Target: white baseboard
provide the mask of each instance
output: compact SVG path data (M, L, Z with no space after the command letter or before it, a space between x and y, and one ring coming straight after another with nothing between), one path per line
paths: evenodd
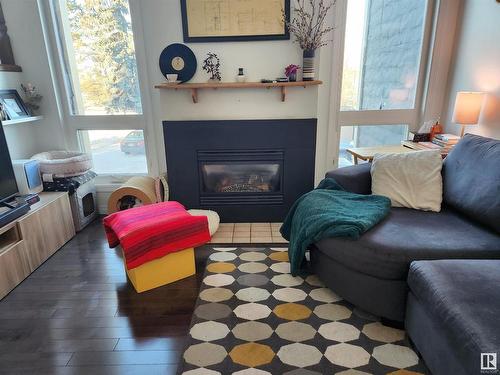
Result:
M108 200L112 192L121 186L121 184L96 184L97 196L97 207L98 213L105 216L108 212L107 204L108 206Z

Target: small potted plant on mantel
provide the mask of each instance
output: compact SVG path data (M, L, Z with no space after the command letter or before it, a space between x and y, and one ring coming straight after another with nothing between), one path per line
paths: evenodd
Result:
M292 82L296 82L297 75L298 71L300 68L300 66L293 64L289 64L285 69L285 75L291 83Z
M213 83L220 83L221 79L220 68L220 60L217 54L209 52L207 55L207 57L203 62L202 69L210 75L208 82Z
M324 0L296 0L294 8L294 18L290 21L283 20L289 32L294 35L296 41L300 46L303 51L303 81L311 81L315 79L314 61L315 55L315 51L319 48L328 44L331 41L325 38L329 35L334 28L326 25L328 13L335 3L335 0L325 2Z

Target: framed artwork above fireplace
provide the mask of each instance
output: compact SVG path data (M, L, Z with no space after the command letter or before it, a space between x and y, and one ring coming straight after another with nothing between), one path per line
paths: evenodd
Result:
M249 41L276 40L290 39L290 35L283 21L283 14L287 21L290 21L290 0L180 0L182 17L184 43L204 42Z

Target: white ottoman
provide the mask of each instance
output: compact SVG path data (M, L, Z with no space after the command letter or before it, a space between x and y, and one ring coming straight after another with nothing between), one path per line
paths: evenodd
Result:
M209 230L211 237L217 231L219 226L220 220L220 218L217 212L209 210L195 209L191 209L187 211L193 216L207 216L208 220Z

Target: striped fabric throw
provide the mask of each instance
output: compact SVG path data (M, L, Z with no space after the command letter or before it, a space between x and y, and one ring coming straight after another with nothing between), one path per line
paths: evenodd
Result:
M208 226L208 220L206 216L191 216L179 202L164 202L161 203L143 206L114 213L104 218L103 222L108 242L111 249L121 244L125 258L127 269L133 269L143 264L166 255L170 253L201 245L209 241L210 237Z

